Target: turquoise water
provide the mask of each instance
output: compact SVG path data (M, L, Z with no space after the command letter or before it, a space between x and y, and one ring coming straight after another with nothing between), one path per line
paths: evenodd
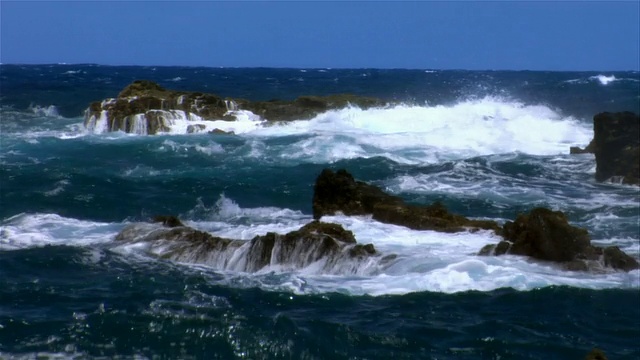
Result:
M640 358L640 273L573 273L515 256L488 258L473 255L484 245L497 242L492 233L440 234L378 223L367 217L324 217L354 232L359 243L373 243L381 253L398 255L391 265L374 265L354 274L325 274L312 267L297 269L268 268L255 274L216 270L210 266L182 264L150 257L139 247L114 242L115 235L128 224L148 219L155 214L176 214L190 226L229 238L246 239L271 231L286 233L310 222L314 180L323 168L346 169L358 179L370 182L413 203L426 204L439 200L457 214L503 222L540 205L565 212L572 224L588 229L595 245L617 245L636 258L640 257L640 194L637 187L594 182L595 163L592 155L569 155L569 146L584 146L592 139L592 116L599 111L640 111L639 73L489 72L354 69L238 69L122 67L87 65L0 66L0 79L0 358L160 358L417 359L582 358L593 347L600 347L613 359ZM83 112L90 102L114 96L127 84L139 78L157 81L167 88L203 91L255 100L348 92L384 98L395 104L383 109L338 109L309 120L271 126L250 119L235 135L184 134L178 122L170 133L155 136L88 132L83 126Z

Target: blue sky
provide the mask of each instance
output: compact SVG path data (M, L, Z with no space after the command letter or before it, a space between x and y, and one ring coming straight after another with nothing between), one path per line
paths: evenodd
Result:
M171 65L245 67L415 68L423 69L564 70L639 70L640 2L557 2L553 1L469 2L456 1L436 2L365 2L321 1L257 2L81 1L0 1L0 62L5 63L94 63L112 65Z

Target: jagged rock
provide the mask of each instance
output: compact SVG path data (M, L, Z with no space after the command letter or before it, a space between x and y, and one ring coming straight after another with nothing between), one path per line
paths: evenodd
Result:
M158 215L153 217L152 222L161 223L165 226L172 228L173 227L177 227L184 226L182 222L175 216L169 215Z
M133 224L126 227L116 236L116 240L122 242L147 242L149 254L175 261L207 265L217 269L252 272L256 272L268 266L278 265L284 268L296 269L303 268L317 262L324 261L321 265L324 272L331 273L338 272L357 273L359 264L374 256L379 256L372 244L357 244L353 233L339 225L314 221L296 230L283 235L271 233L255 237L249 241L217 237L209 233L184 226L170 228L154 226L150 224ZM158 217L160 221L165 217Z
M594 115L594 137L590 144L584 149L576 148L571 148L571 153L576 154L589 152L594 153L596 161L596 181L613 181L631 184L640 185L640 116L631 112L623 112L613 113L605 112Z
M204 121L215 120L236 121L235 112L239 110L248 110L268 121L284 121L309 119L327 110L341 108L351 105L368 108L387 104L378 99L347 94L341 94L325 96L302 96L292 101L274 100L270 101L252 102L245 99L223 98L214 94L168 90L153 82L145 80L136 80L120 92L117 98L91 103L85 113L85 127L91 129L95 127L99 119L106 119L107 131L122 131L130 133L151 134L168 131L170 123L178 118L194 121ZM190 127L193 132L198 131L197 127Z
M478 255L498 255L511 254L528 256L535 259L560 263L567 269L577 271L582 271L594 269L599 266L604 266L619 270L629 271L640 267L637 261L616 247L603 248L591 245L589 234L585 229L578 228L569 224L565 215L559 211L553 211L543 208L535 208L527 214L520 214L514 222L507 222L503 227L502 235L506 239L495 245L488 245L481 249Z
M446 232L473 231L481 229L500 231L500 227L493 221L470 220L462 216L450 213L442 204L437 203L427 206L408 205L399 197L390 195L375 186L356 180L345 170L339 170L335 173L329 169L324 169L318 177L314 186L313 207L313 215L316 220L325 215L340 213L347 215L366 215L371 214L376 221L399 225L418 230L434 230Z
M584 253L590 245L590 240L587 230L571 226L562 212L541 208L535 208L528 214L520 214L514 222L507 222L503 227L503 235L505 239L513 244L509 250L510 254L525 255L538 259L559 262L564 262L574 260L577 254Z
M629 271L640 268L639 264L636 260L625 253L616 246L609 246L602 250L603 259L605 266L626 271Z

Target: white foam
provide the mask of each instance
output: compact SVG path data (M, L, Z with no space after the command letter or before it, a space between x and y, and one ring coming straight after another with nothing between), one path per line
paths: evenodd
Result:
M205 120L199 116L193 113L187 113L181 110L149 110L157 116L164 126L169 129L165 134L174 134L178 135L190 133L189 128L193 129L195 127L200 132L209 132L217 129L218 130L240 134L251 131L262 125L262 120L254 114L248 111L237 110L228 112L235 115L237 120L233 121L219 120ZM108 123L108 111L104 110L97 116L92 114L86 121L86 131L90 134L102 134L109 131L124 130L122 129L110 129ZM148 122L145 114L137 114L129 117L129 119L133 124L131 133L137 135L148 135ZM197 128L202 126L202 130Z
M29 109L34 115L42 117L49 117L58 118L62 117L59 114L57 107L55 105L43 106L31 104L29 107Z
M66 179L62 179L64 180L57 181L55 184L55 188L51 190L44 192L44 195L48 197L60 195L70 183L70 181Z
M323 259L296 270L287 264L270 266L254 274L224 271L221 281L220 271L209 270L213 280L233 286L259 286L265 289L287 289L295 293L339 292L370 295L403 294L420 291L429 291L450 293L470 290L489 291L504 287L526 290L555 285L563 285L593 289L614 288L640 288L640 271L595 273L565 271L552 264L537 262L525 257L514 256L482 257L476 255L483 246L496 243L501 239L491 231L467 232L449 234L432 231L418 231L399 226L377 222L369 216L323 216L322 221L340 224L353 233L360 244L372 243L381 255L358 261L340 261L330 265ZM161 254L168 249L169 243L146 244L142 243L125 245L113 242L115 236L125 225L76 220L52 214L21 214L3 221L0 231L0 250L10 250L57 244L88 246L95 244L113 243L119 251L135 255L149 252ZM293 210L272 207L244 208L223 194L212 208L208 208L201 202L188 214L182 217L187 225L227 238L246 240L271 232L286 234L311 221L311 216ZM635 255L640 253L636 238L596 239L598 245L617 245ZM244 268L243 249L237 248L227 254L226 269ZM208 267L199 265L202 270ZM396 257L384 257L392 254Z
M571 146L588 144L592 137L592 129L587 124L570 117L564 117L545 106L528 106L489 97L483 99L465 101L449 106L414 106L400 105L392 107L363 110L354 107L326 112L308 121L294 121L267 127L258 128L246 135L266 137L275 137L295 135L314 135L293 145L295 151L290 151L288 157L300 157L306 160L317 158L314 162L332 161L344 158L382 156L408 164L432 163L439 161L484 155L517 152L538 155L567 154Z
M596 80L601 83L599 84L606 85L607 85L612 82L618 80L614 75L610 75L610 76L599 74L600 75L593 76L588 79L592 80Z
M65 217L54 214L38 214L19 214L2 221L0 229L0 250L11 250L52 245L62 245L85 246L100 243L106 243L111 241L122 225L79 220Z
M507 286L519 290L530 290L545 286L562 285L596 289L607 288L640 288L640 271L625 272L610 272L602 274L564 271L554 264L532 261L528 257L512 256L477 256L478 251L487 244L495 244L502 239L489 230L472 233L465 232L450 234L431 231L418 231L399 226L377 222L369 216L338 216L324 216L321 221L338 223L354 233L359 243L372 243L382 255L396 254L396 259L373 258L367 263L358 263L359 268L355 271L351 268L355 264L346 262L340 264L354 276L321 275L319 271L324 268L324 263L316 263L295 271L275 266L266 268L256 275L230 273L225 279L242 277L247 286L259 286L269 289L287 289L296 293L339 292L376 295L401 294L418 291L455 292L472 290L489 291ZM192 226L209 231L219 236L246 240L271 232L282 234L295 230L312 219L308 216L287 209L267 208L244 209L230 199L222 196L214 208L207 210L211 213L207 219L188 222ZM609 241L634 254L640 252L635 238L622 238ZM279 274L279 281L264 283L264 276ZM606 240L593 242L599 245L606 245ZM245 216L249 221L239 223Z
M99 116L92 115L86 120L85 124L87 133L100 134L105 133L109 131L108 120L108 111L104 110L101 111Z
M224 148L219 144L213 141L209 141L204 144L200 144L189 142L179 142L172 140L164 140L158 149L158 150L163 152L168 151L179 153L189 153L193 151L207 155L212 156L217 154L221 154L225 153Z

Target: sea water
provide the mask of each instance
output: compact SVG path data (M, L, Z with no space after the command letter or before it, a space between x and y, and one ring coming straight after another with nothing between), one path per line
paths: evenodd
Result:
M397 255L392 262L371 261L326 273L320 263L294 269L271 266L250 274L211 266L179 263L148 256L144 244L122 244L113 239L124 227L159 214L175 214L189 226L223 237L245 240L271 232L283 234L297 229L312 220L311 201L315 179L323 168L346 169L356 177L417 205L441 201L450 211L473 218L505 222L539 205L564 212L572 224L588 230L595 245L616 245L635 258L640 258L640 193L636 186L594 182L595 162L592 154L569 155L570 146L587 146L593 135L592 116L601 111L640 111L640 75L636 72L526 72L351 69L259 69L168 67L116 67L92 65L0 65L0 358L119 358L428 359L583 358L594 346L603 349L612 360L640 358L640 271L592 273L564 271L556 266L518 256L477 257L482 246L500 241L492 232L445 234L380 223L367 216L324 216L323 221L337 223L354 233L358 243L373 244L380 253ZM273 124L240 109L237 122L205 122L207 129L234 131L234 135L187 134L187 125L203 120L176 113L167 132L149 137L141 126L135 135L109 131L96 119L95 126L84 128L84 111L91 102L113 98L135 79L152 80L169 89L204 92L256 101L342 93L379 97L390 105L366 110L353 106L328 111L310 119Z

